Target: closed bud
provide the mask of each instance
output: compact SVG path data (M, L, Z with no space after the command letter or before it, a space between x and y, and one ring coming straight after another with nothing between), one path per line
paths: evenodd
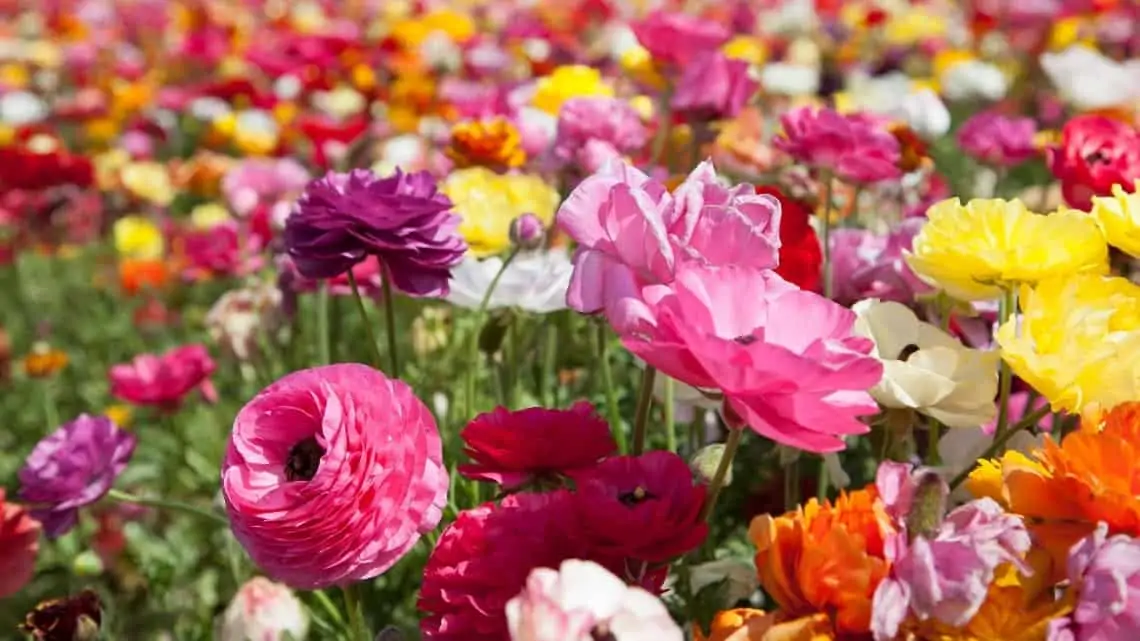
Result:
M287 639L302 641L308 635L309 619L303 604L287 586L262 577L255 577L242 585L221 618L215 638L221 641L283 641Z
M706 482L710 482L714 477L726 450L724 444L712 444L701 449L691 458L690 467L695 475ZM724 478L723 486L731 485L732 477L732 470L730 466Z
M946 510L949 487L941 475L931 469L920 469L914 473L915 490L910 509L906 517L908 535L912 538L920 535L930 539L937 533L942 523Z
M85 577L90 577L97 576L103 573L104 569L104 564L97 554L92 551L87 550L76 556L72 563L72 571L76 576Z
M513 244L525 250L533 250L542 247L545 231L542 221L536 215L528 213L515 218L512 222L510 228L510 238Z

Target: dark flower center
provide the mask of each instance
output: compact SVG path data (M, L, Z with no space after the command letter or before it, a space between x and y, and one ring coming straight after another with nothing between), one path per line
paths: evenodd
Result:
M603 623L596 626L591 632L591 637L593 641L616 641L615 635L609 630L607 625Z
M1085 156L1085 161L1090 164L1100 164L1106 162L1108 159L1105 153L1102 150L1098 149Z
M917 345L912 343L905 346L900 351L898 356L898 360L905 362L920 349Z
M641 486L637 486L634 490L618 495L618 501L629 508L656 497Z
M295 444L291 449L286 463L284 472L286 479L290 481L301 480L312 480L319 468L321 459L325 452L314 437L310 437Z
M733 340L739 344L747 346L757 341L757 337L753 335L744 335L737 337Z

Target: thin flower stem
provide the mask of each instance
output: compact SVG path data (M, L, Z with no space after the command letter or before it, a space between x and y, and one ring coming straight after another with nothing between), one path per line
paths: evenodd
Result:
M374 359L374 365L381 368L383 364L383 358L371 320L368 314L362 297L359 288L357 280L350 269L348 272L348 279L369 339L372 348Z
M642 373L635 415L633 430L632 455L640 455L644 450L648 419L652 403L653 392L657 369L647 364Z
M675 420L675 383L674 379L666 377L664 388L663 411L664 427L666 432L667 446L667 450L671 452L677 452L678 448Z
M503 261L502 265L491 281L481 300L480 304L475 313L475 327L468 346L469 364L465 372L465 400L466 410L464 420L469 419L476 409L475 394L476 374L479 368L478 347L478 340L484 318L494 291L509 266L519 253L521 248L516 246Z
M111 488L105 496L111 500L122 503L128 503L141 506L178 511L195 515L222 525L229 525L228 519L220 513L177 501L173 501L159 498L141 497Z
M329 316L330 294L328 281L322 281L318 291L316 305L316 321L318 338L319 360L321 365L331 364L330 330Z
M314 597L329 616L337 623L343 625L345 623L343 614L332 601L328 594L325 590L315 590L313 593Z
M1002 358L999 368L999 382L998 417L995 432L995 443L1000 439L1007 429L1009 418L1009 401L1012 385L1012 372L1008 363ZM1016 295L1014 290L1011 288L1004 291L999 303L999 326L1007 323L1015 311L1016 301Z
M386 265L382 265L382 294L385 311L386 333L392 378L400 378L400 363L397 336L395 312L391 273Z
M56 403L52 379L43 379L41 382L41 398L46 426L47 431L50 432L60 426L57 404Z
M928 427L928 441L926 457L926 464L930 466L936 466L940 464L941 460L938 445L940 439L941 429L941 423L936 419L931 418Z
M342 588L344 595L350 630L351 630L351 638L355 641L372 641L372 637L363 618L361 598L360 599L358 584L350 584Z
M992 458L1002 452L1006 443L1017 433L1024 429L1027 429L1035 425L1051 412L1050 406L1046 405L1030 413L1004 433L999 435L995 430L995 439L982 455L977 458L980 460ZM972 469L968 467L954 478L950 484L951 489L955 488L967 479Z
M799 458L791 462L785 467L784 486L784 494L785 510L793 510L799 502L800 487Z
M628 452L628 444L626 435L623 427L609 355L607 335L607 326L603 323L599 323L596 330L597 358L599 362L607 405L608 420L621 452Z
M700 514L699 521L705 521L711 516L741 441L743 436L743 429L729 429L728 437L726 441L724 450L713 477L709 484L707 497Z
M559 330L557 323L550 323L544 328L545 336L545 343L542 356L542 396L544 403L547 407L554 407L557 403L557 390L556 371Z

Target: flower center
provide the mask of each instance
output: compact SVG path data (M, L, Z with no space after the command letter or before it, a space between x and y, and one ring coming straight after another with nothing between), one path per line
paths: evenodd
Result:
M634 490L618 495L619 502L628 507L632 507L648 500L656 497L641 486L637 486Z
M295 444L291 449L286 463L284 472L286 479L290 481L301 480L312 480L319 468L321 459L325 452L314 437L310 437Z
M615 635L610 631L605 623L603 623L594 627L594 628L591 632L591 639L594 641L616 641Z
M757 341L757 337L754 335L743 335L737 337L733 340L739 344L747 346Z
M1085 161L1090 164L1100 164L1106 162L1108 159L1102 150L1098 149L1085 156Z
M916 344L911 343L906 345L900 351L897 360L905 362L920 349Z

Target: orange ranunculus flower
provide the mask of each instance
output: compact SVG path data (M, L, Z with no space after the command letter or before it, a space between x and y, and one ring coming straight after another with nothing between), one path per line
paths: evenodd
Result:
M51 347L45 343L37 343L29 353L23 358L23 365L26 375L31 378L47 378L61 371L67 364L69 359L65 352Z
M838 636L869 632L874 590L889 571L890 564L884 557L884 540L895 531L876 491L873 486L841 495L834 504L812 499L796 511L774 518L768 515L758 516L751 524L749 534L757 549L756 562L761 586L780 605L779 620L785 622L822 613L828 613Z
M160 259L123 259L118 265L120 287L128 294L133 295L144 289L149 288L157 289L162 287L167 281L169 274L166 263Z
M231 157L207 151L200 151L186 161L174 165L172 173L175 185L180 188L193 194L205 198L216 198L220 193L220 186L223 176L235 164Z
M709 635L705 636L698 627L694 629L694 638L698 641L833 641L837 639L828 616L822 613L777 624L777 617L759 610L747 609L735 609L719 612L713 621Z
M521 167L526 162L526 154L521 145L521 135L515 126L504 118L457 123L452 129L450 143L444 153L460 168L481 166L493 169L507 169Z

